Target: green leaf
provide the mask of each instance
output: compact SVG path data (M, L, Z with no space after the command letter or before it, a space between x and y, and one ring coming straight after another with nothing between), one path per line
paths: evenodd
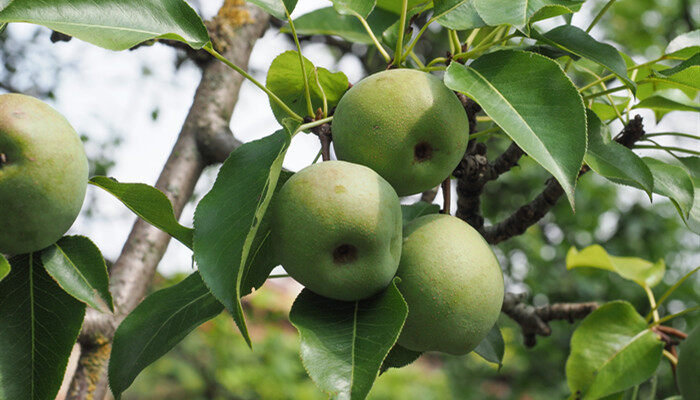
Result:
M590 104L590 109L595 112L600 119L604 121L608 121L617 118L617 114L613 106L607 103L597 102L597 101ZM630 103L630 97L624 96L609 96L611 97L616 108L621 115Z
M611 45L599 42L592 37L587 33L579 28L572 25L562 25L542 34L536 34L533 30L533 37L592 61L602 66L615 74L619 78L631 89L633 93L636 91L636 84L627 76L627 67L624 60L618 51Z
M287 20L287 11L290 15L296 6L298 0L249 0L254 4L258 6L266 12L278 19L283 20Z
M418 201L418 202L408 205L401 204L403 224L404 225L419 217L426 215L439 213L440 207L436 204L429 203L424 201Z
M173 207L170 201L165 194L159 190L149 185L137 183L121 183L112 178L108 178L103 176L97 176L90 179L89 183L93 185L101 188L113 195L128 208L145 221L159 229L167 233L188 247L192 248L193 229L180 225L174 215Z
M0 281L1 281L10 273L11 269L11 267L8 260L1 254L0 255Z
M299 35L329 35L338 36L347 41L357 43L372 45L373 41L357 18L351 16L338 14L333 7L325 7L305 14L294 20L296 30ZM399 16L388 11L376 8L367 19L368 24L375 34L383 32L398 20ZM281 31L287 33L292 33L288 26L283 26Z
M63 379L68 359L81 327L85 311L85 305L63 291L42 267L38 254L14 256L9 261L12 267L8 276L0 282L0 399L44 400L55 398Z
M299 56L296 51L288 51L281 54L274 59L268 72L266 86L294 111L300 115L308 115L305 99L305 91ZM348 78L341 72L332 73L324 68L316 68L308 59L304 58L305 68L313 106L314 110L322 106L323 93L325 93L329 110L336 105L349 86ZM277 104L271 101L270 105L277 120L281 122L287 115ZM318 80L321 85L317 84L315 73L318 73Z
M486 361L497 364L499 369L501 368L505 350L505 344L498 324L495 324L484 339L479 344L474 350L474 352L481 356Z
M652 331L648 329L645 321L628 302L615 301L603 305L584 319L574 333L571 340L571 352L566 364L566 372L568 385L573 394L581 393L584 400L596 399L619 392L643 382L655 372L660 361L664 345Z
M665 54L677 59L687 59L699 53L700 53L700 30L694 30L680 35L671 41L665 50Z
M338 13L346 15L353 15L355 12L364 18L368 17L374 8L377 0L332 0L334 7Z
M207 193L197 206L194 217L194 257L202 277L214 296L222 303L231 314L247 343L251 345L240 300L243 294L242 283L251 255L256 254L253 247L256 236L277 184L285 154L291 139L287 131L281 130L265 138L244 144L232 152L222 166L212 189Z
M384 360L380 369L380 375L391 368L401 368L410 364L417 360L423 353L410 350L396 343L391 349Z
M41 259L46 270L57 283L69 294L97 310L107 313L113 312L114 308L111 295L109 291L109 279L106 264L99 249L88 238L81 236L65 236L55 244L42 251Z
M212 296L197 271L177 284L155 292L147 297L125 318L116 331L113 343L108 370L110 387L116 398L129 387L138 374L145 368L164 355L198 326L222 312L223 306Z
M402 4L402 0L376 0L376 7L384 10L389 11L397 16L401 14ZM411 10L428 2L426 0L407 0L407 10Z
M570 204L574 207L574 187L586 150L586 116L582 98L575 87L556 62L542 56L527 52L504 50L484 55L468 66L453 62L447 69L444 80L447 87L472 97L497 124L531 157L551 173L558 180L568 197Z
M241 290L241 297L246 295L252 293L253 289L259 289L265 282L274 268L280 264L276 258L271 240L272 222L272 213L265 213L252 244L249 254L249 261L246 265L242 279ZM293 173L282 169L270 204L274 203L276 195Z
M653 287L661 281L665 273L665 264L662 258L655 263L640 258L632 257L620 257L609 255L601 245L592 245L579 251L575 247L571 247L567 253L566 264L568 270L575 268L597 268L614 272L624 278L632 281L643 287Z
M694 198L693 205L691 209L686 223L690 230L700 235L700 157L681 157L679 159L691 176L693 181L694 191Z
M559 15L563 13L578 11L585 0L540 0L536 1L524 0L472 0L475 8L480 16L488 25L493 26L504 24L509 24L518 27L522 27L526 25L535 14L539 12L544 8L557 8L555 15ZM545 16L548 17L553 15L551 13ZM539 19L546 17L542 16Z
M650 109L654 111L657 121L659 121L668 113L673 111L700 112L700 104L690 100L683 94L676 91L663 90L656 92L657 94L649 96L643 99L631 108L634 109Z
M587 114L588 120L588 147L584 160L591 169L614 182L634 186L646 191L650 198L654 185L653 176L644 162L633 151L611 139L609 130L592 111L588 110Z
M334 398L353 400L366 398L378 374L383 361L397 340L408 313L408 308L396 285L396 280L382 293L361 301L353 302L345 302L323 298L304 288L295 301L290 313L290 320L300 333L301 339L301 357L306 370L317 385Z
M687 219L694 202L694 187L691 177L685 169L679 166L668 164L656 159L645 157L643 159L649 168L654 178L654 192L670 199L676 207L683 220Z
M482 18L479 15L474 7L473 2L475 0L468 0L463 2L451 11L437 19L437 22L441 25L450 29L459 30L466 30L484 27L486 24Z
M48 2L44 0L12 0L0 13L0 22L26 22L45 26L51 29L77 38L110 50L126 50L149 39L160 38L181 41L196 49L204 47L210 41L208 33L201 19L193 9L184 0L101 0L97 2L93 0L52 0Z
M699 53L683 61L674 67L658 71L655 71L655 74L665 77L671 77L678 74L688 70L694 71L692 78L698 78L698 74L697 70L700 65L700 53ZM699 84L697 82L691 82L689 83L695 87Z
M439 18L446 15L454 10L458 9L462 4L467 4L467 0L433 0L433 18Z

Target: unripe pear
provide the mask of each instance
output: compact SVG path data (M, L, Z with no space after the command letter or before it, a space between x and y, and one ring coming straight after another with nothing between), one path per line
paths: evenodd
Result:
M449 177L464 155L468 141L469 125L465 110L456 95L444 85L440 79L428 73L410 69L394 69L374 74L362 80L343 95L335 111L332 126L332 131L335 153L339 159L368 166L377 172L393 186L399 196L405 196L431 189Z
M473 350L486 336L498 318L504 297L504 285L502 273L497 260L488 244L475 229L460 219L449 215L433 214L415 219L404 228L403 250L397 275L401 278L399 288L409 306L409 314L397 343L413 351L438 351L456 355L463 355Z
M273 205L273 239L279 261L293 278L315 293L330 298L347 301L359 300L380 292L390 283L397 269L401 252L402 218L399 200L393 188L379 175L367 167L342 161L327 161L309 166L292 176L281 189Z
M11 254L28 253L43 249L60 239L75 221L84 201L88 177L88 162L80 138L65 118L55 110L38 99L18 94L0 95L0 253Z

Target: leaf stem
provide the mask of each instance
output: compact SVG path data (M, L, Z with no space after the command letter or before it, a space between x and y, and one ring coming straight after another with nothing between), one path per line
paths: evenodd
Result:
M332 121L333 120L333 116L332 116L325 118L300 125L296 130L295 133L307 130L324 124Z
M645 134L646 139L647 138L651 137L666 136L672 136L683 137L698 140L700 140L700 136L696 136L691 134L676 132L661 132L659 133L651 133Z
M328 114L328 107L327 96L321 84L319 78L318 71L315 67L314 72L315 80L318 87L321 93L322 97L322 102L323 107L322 109L324 119Z
M673 285L663 294L654 308L649 312L645 318L648 323L651 320L652 312L656 310L682 283L700 269L700 266L699 266L689 272L680 279Z
M664 323L672 319L683 315L697 310L700 309L700 306L694 306L686 309L677 313L666 316L654 322L649 327L653 327Z
M616 75L611 73L592 82L580 88L579 91L582 92L588 89L597 85L602 82L604 82L616 77ZM665 55L656 59L640 64L627 68L627 71L630 72L656 63L665 59L667 59Z
M447 31L451 38L451 40L454 45L454 50L453 54L455 54L461 52L461 44L458 36L456 30L450 29Z
M669 146L644 145L637 145L633 148L638 149L653 149L660 150L675 151L682 152L693 155L700 156L700 151L696 151L677 147Z
M431 17L424 25L419 31L417 34L407 46L405 51L402 57L403 58L405 59L408 55L410 55L414 47L420 38L424 33L428 27L435 19Z
M391 63L391 58L387 51L383 47L373 32L371 28L364 17L358 13L352 10L354 16L358 19L370 37L377 49L383 57L387 63Z
M485 44L481 44L477 46L473 49L467 52L462 52L454 55L452 59L468 59L473 57L473 56L481 53L494 45L504 42L518 36L518 33L513 33L504 37Z
M393 60L392 65L396 65L397 67L401 65L402 47L403 45L404 33L406 29L406 18L407 14L408 0L402 0L401 13L399 22L398 41L397 39L396 49Z
M600 20L608 10L615 2L617 0L610 0L599 12L595 17L586 30L587 33L591 31L592 29Z
M306 72L306 68L300 44L293 21L285 5L284 7L287 18L297 50L299 58L304 86L305 94L305 98L307 106L307 111L309 116L314 117L315 113L313 107L310 94L310 90L308 82L308 76Z
M653 310L652 314L654 322L655 323L659 321L659 317L658 310L656 310L657 307L653 292L649 286L645 284L643 287L647 295L650 304L650 308Z
M584 96L583 97L584 101L589 99L594 98L612 93L624 90L628 89L627 88L626 86L619 86L614 88L608 89L604 91L598 92Z
M477 132L470 135L469 138L471 140L479 138L483 136L491 134L499 131L502 129L498 126L496 126Z
M448 60L444 57L437 57L429 62L426 66L429 67L439 63L444 63Z
M289 116L298 121L302 121L303 118L290 109L281 99L270 90L237 65L227 59L219 53L209 44L202 49L208 52L218 60L222 62L232 69L234 70L250 81L264 91L272 101L279 105Z
M425 68L425 66L413 51L410 51L408 55L414 61L418 67L419 68Z
M674 365L677 365L678 361L678 360L673 354L668 351L664 349L663 351L663 355ZM650 398L653 399L653 397Z

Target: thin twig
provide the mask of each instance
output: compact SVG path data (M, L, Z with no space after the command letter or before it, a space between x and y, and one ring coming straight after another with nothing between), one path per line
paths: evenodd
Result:
M572 323L576 320L583 319L598 307L598 304L594 302L578 303L556 303L538 307L531 306L525 302L526 298L526 294L520 294L506 293L502 309L503 312L520 325L524 336L524 343L526 347L533 347L536 343L536 336L547 336L551 335L551 328L548 323L554 320L565 320Z

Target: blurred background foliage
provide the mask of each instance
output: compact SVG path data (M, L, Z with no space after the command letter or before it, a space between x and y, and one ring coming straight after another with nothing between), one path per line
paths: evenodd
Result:
M700 239L686 229L670 203L655 197L652 205L642 192L611 184L589 172L578 183L575 215L563 200L545 218L522 235L495 247L506 277L507 291L527 293L535 306L555 302L628 300L643 314L649 310L645 294L635 284L603 271L586 270L566 271L564 259L571 245L580 249L595 242L614 255L639 257L653 261L664 259L668 267L665 279L655 290L657 298L678 279L700 263ZM298 336L286 317L296 292L285 278L267 282L263 288L246 299L255 352L249 350L226 313L199 327L171 352L144 371L124 395L124 399L166 399L175 400L224 399L239 400L326 399L307 376L298 356ZM574 325L553 321L553 336L539 339L533 350L523 347L519 327L503 315L500 322L506 344L505 364L501 370L473 355L458 357L429 354L402 370L390 370L379 378L369 397L374 400L405 399L558 399L569 395L563 370ZM698 28L700 4L691 0L618 0L596 28L600 36L637 58L651 59L657 57L675 35ZM48 53L50 32L38 29L33 36L18 38L0 32L0 90L21 92L45 99L52 99L60 70L74 66ZM487 222L500 220L539 193L549 175L525 157L514 170L487 186L483 198L483 209ZM108 175L115 162L113 149L122 144L118 134L97 140L84 133L93 174ZM357 57L367 74L383 68L383 63L371 47L331 42L324 44L337 61L344 57ZM696 276L679 288L660 310L665 315L698 304L700 279ZM445 54L444 31L436 24L415 49L418 54L428 59ZM676 393L667 361L659 366L657 399ZM670 325L682 330L700 323L699 312L673 320ZM509 144L503 136L486 137L490 155L496 155ZM172 284L182 277L158 278L153 290ZM606 2L601 0L588 0L594 13ZM175 69L190 64L180 55L175 58ZM158 108L145 111L157 120ZM149 79L150 71L143 69L143 79ZM37 68L36 57L42 57L41 68ZM644 399L648 384L640 389ZM305 45L319 45L310 38Z

